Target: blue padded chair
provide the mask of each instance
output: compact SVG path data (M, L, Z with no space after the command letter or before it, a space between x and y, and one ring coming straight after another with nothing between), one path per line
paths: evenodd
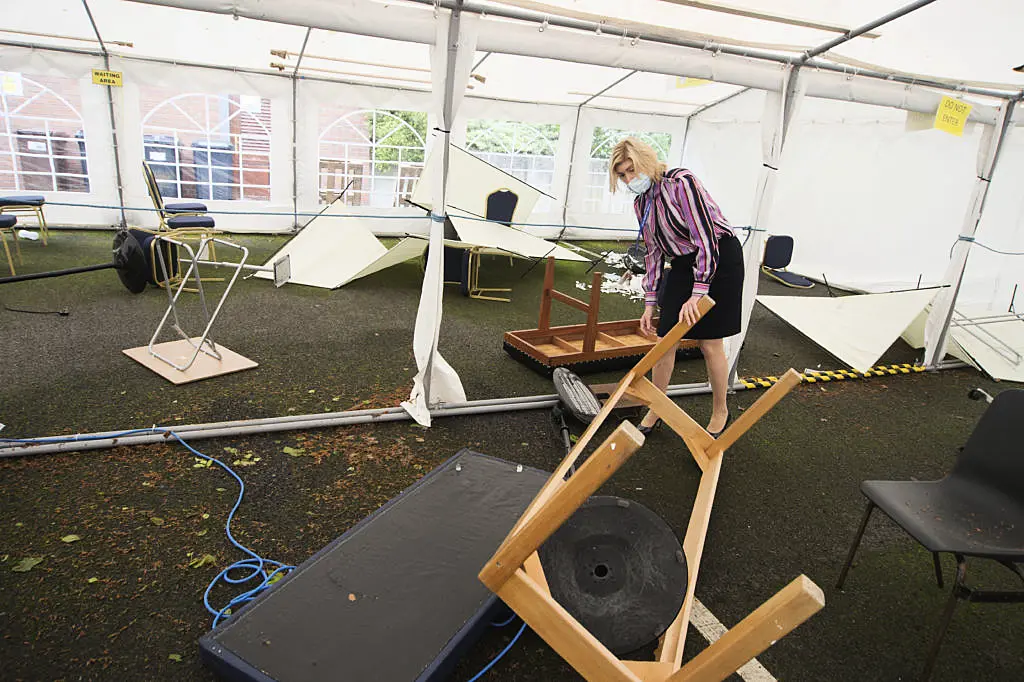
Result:
M148 191L159 216L160 224L160 229L178 229L182 228L209 229L215 228L215 220L206 214L208 209L206 205L200 202L180 202L168 204L164 204L155 175L148 163L144 161L143 168Z
M932 553L938 586L944 587L938 553L952 553L957 563L955 583L943 613L922 673L922 679L928 679L958 600L977 602L1024 602L1024 591L979 590L965 585L966 557L995 560L1024 580L1024 390L1015 389L1001 392L984 413L962 449L951 471L945 478L935 481L863 481L860 488L868 500L865 514L837 583L837 589L841 589L872 512L877 507Z
M765 274L788 287L799 288L810 288L815 285L812 281L800 275L786 270L792 259L794 241L791 236L779 235L774 235L767 238L761 269Z
M0 215L32 215L37 219L44 247L48 242L48 227L44 213L45 197L41 195L11 195L9 196L0 196Z
M143 160L143 169L148 191L160 221L159 231L173 230L180 231L178 236L203 236L216 231L214 218L206 214L207 206L200 202L180 202L169 204L164 204L155 173L147 162ZM177 249L168 244L164 244L163 259L170 272L165 273L158 265L160 259L156 251L158 240L139 237L151 266L150 282L163 287L179 282L180 273L177 261ZM215 260L216 256L214 245L210 241L208 257ZM210 281L220 281L214 278Z

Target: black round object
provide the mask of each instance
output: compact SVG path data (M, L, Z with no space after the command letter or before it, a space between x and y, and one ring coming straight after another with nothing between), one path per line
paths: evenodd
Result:
M619 656L632 652L657 639L674 621L684 602L688 574L684 553L672 529L656 514L636 502L613 496L595 496L590 498L540 547L539 554L552 597L613 653Z
M574 418L584 424L589 424L601 410L601 404L587 384L582 381L580 377L565 367L558 367L553 372L552 377L555 389L563 406L567 408Z
M636 242L628 248L626 253L622 260L623 265L635 275L643 275L646 271L645 259L647 254L647 250L645 244L639 241Z
M121 282L131 293L138 294L145 290L149 276L149 267L142 247L134 236L126 230L120 230L115 236L113 243L114 255L114 266Z

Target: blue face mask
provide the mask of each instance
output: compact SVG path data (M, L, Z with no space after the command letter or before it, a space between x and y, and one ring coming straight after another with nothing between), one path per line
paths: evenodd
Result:
M642 194L648 190L651 186L651 178L645 174L638 174L631 180L627 184L628 189L635 194Z

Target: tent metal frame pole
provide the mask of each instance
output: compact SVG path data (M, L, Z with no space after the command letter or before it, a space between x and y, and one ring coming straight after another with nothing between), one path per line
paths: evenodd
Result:
M410 420L411 416L403 407L394 407L342 412L287 416L168 427L154 427L158 431L124 436L125 431L114 431L75 435L67 442L47 442L68 437L60 436L25 439L25 443L0 443L0 459L52 453L65 453L125 446L173 442L171 431L188 441L214 438L243 436L282 431L347 426L362 424ZM559 403L557 394L511 398L487 399L448 404L430 409L431 418L488 414L537 409L550 409ZM707 383L671 385L665 391L669 397L709 394L711 390ZM747 390L745 385L737 384L735 390Z
M119 227L123 229L127 228L122 174L120 164L118 139L113 94L113 86L106 85L107 99L110 122L116 180L121 217ZM82 0L83 7L87 15L100 46L104 63L105 70L110 71L110 56L88 4L87 0Z
M575 121L570 149L569 166L567 172L565 195L564 194L562 215L563 231L567 220L567 209L568 209L573 173L575 162L576 149L582 106L582 104L577 107Z
M801 65L792 65L786 79L784 90L780 95L782 108L781 117L777 123L779 139L778 156L780 161L788 136L789 124L792 118L792 112L797 94L797 84ZM739 334L738 345L734 352L730 347L729 357L728 383L731 387L737 381L740 356L750 327L754 307L756 307L756 286L752 294L754 298L750 305L750 316L745 319ZM767 198L767 204L763 208L760 204L755 207L754 222L751 227L763 233L766 229L764 224L757 223L758 216L766 216L774 202L775 194L774 188ZM764 248L761 238L756 232L751 232L749 237L751 250ZM762 167L774 173L773 186L780 172L781 162L775 169L765 161L762 154ZM744 276L758 278L760 274L760 267L752 272L746 272ZM760 202L764 201L765 197L761 195Z
M293 204L293 231L297 231L299 227L298 212L298 179L297 156L297 93L298 71L302 60L312 31L312 27L308 27L291 76L292 86L292 156Z
M563 227L556 239L561 239L563 234L566 229L564 225L567 220L567 210L571 185L579 126L582 108L595 99L600 96L638 72L638 70L631 70L631 71L596 93L590 96L577 106L576 116L571 146L568 172L567 173L565 197L564 196L562 217Z
M917 78L901 74L881 72L867 69L856 69L814 59L807 59L802 65L817 69L872 78L957 92L1004 99L1014 99L1022 91L1007 91L933 80L928 78ZM600 30L610 35L623 32L613 24L545 15L525 10L494 6L478 6L471 3L465 3L462 11L534 23L590 32ZM648 42L665 44L786 64L795 64L801 57L755 48L749 48L684 38L675 38L645 35L641 33L633 37ZM407 0L417 4L450 8L455 0Z
M725 96L719 99L701 106L688 114L686 118L690 119L695 117L720 104L722 104L735 98L753 89L750 87L743 87L743 88L735 92Z
M685 152L688 139L690 119L688 116L683 118L683 138L680 145L679 162L679 166L683 168L683 161L685 156Z
M929 356L927 350L924 364L930 369L938 368L946 354L949 332L969 258L969 251L957 275L951 301L945 315L936 343ZM1013 120L1016 108L1024 98L1020 97L1005 104L1005 113L995 141L995 148L991 165L983 174L978 176L978 181L989 183L979 207L971 237L975 234L983 216L988 190L997 167L1000 154L1008 132Z
M798 59L797 64L802 65L806 63L811 59L828 51L840 45L894 20L904 16L920 8L935 2L935 0L917 0L912 3L885 15L873 21L851 30L819 46L804 52L802 56Z
M450 155L452 115L454 101L454 83L457 60L460 47L459 35L463 0L457 0L451 8L446 41L446 52L444 98L442 102L442 118L441 122L444 148L442 157L441 178L441 197L440 206L442 217L446 217L447 209L446 200ZM437 333L435 332L431 345L431 349L423 370L423 382L425 401L429 409L431 400L431 384L434 362L434 357L437 352ZM432 234L435 230L443 230L443 224L432 220L430 229ZM442 319L440 314L436 323L438 328ZM434 252L433 257L441 257L441 253Z

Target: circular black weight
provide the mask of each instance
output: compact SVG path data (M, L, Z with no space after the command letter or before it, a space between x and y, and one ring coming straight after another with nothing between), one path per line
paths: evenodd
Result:
M114 255L114 266L121 282L131 293L138 294L145 290L149 276L147 260L144 252L136 237L126 230L120 230L115 236L113 243Z
M540 547L539 554L552 597L613 653L619 656L632 652L657 639L675 619L683 603L687 581L687 565L679 542L671 528L653 512L636 502L613 496L595 496L590 498Z

